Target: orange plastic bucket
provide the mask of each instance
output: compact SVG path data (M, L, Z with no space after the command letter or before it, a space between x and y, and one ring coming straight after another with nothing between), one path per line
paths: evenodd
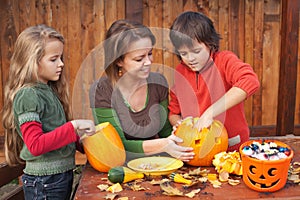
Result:
M240 146L240 152L242 161L243 175L243 180L246 185L250 188L257 191L262 192L273 192L279 190L284 187L286 183L291 160L294 154L292 149L287 145L279 141L271 140L264 140L264 142L274 142L278 146L290 149L290 153L287 158L276 160L260 160L256 158L253 158L243 153L244 147L249 146L255 141L261 143L263 142L260 140L252 140L244 143Z

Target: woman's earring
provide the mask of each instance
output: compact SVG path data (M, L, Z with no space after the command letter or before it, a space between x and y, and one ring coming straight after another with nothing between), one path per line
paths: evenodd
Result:
M122 69L123 68L119 67L118 71L118 75L120 78L123 74Z

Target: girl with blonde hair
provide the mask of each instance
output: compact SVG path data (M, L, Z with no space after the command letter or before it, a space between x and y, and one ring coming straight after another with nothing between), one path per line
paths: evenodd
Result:
M73 170L75 166L75 151L81 134L93 135L95 131L94 123L90 120L74 120L70 121L72 118L69 103L69 98L68 87L64 71L63 54L64 39L62 35L52 28L45 25L30 26L22 32L17 39L11 61L8 81L5 88L3 114L3 123L5 130L5 154L8 164L13 165L20 163L27 163L22 177L25 199L69 199L72 191L73 175Z

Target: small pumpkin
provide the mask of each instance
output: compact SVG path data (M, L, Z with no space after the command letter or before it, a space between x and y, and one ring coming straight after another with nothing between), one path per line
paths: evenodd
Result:
M82 141L84 150L87 157L87 159L93 168L101 172L108 172L111 168L125 164L126 154L125 149L120 137L116 130L109 122L105 122L100 124L96 126L96 130L98 130L94 135L85 137Z
M108 172L108 180L113 183L125 183L129 182L133 180L140 179L144 178L144 174L140 172L137 172L132 170L127 167L122 166L118 166L118 167L111 168Z
M193 147L195 155L193 159L188 162L189 165L196 166L211 166L214 155L223 151L226 151L228 147L228 135L226 130L224 126L220 121L216 120L213 121L210 127L204 128L200 131L194 127L194 123L196 122L197 118L188 117L183 120L181 124L178 125L174 133L177 136L183 139L183 143L179 144L183 146Z

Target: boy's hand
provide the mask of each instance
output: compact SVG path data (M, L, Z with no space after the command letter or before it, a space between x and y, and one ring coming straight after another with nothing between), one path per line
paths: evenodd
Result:
M201 116L198 120L196 120L195 124L194 122L194 127L198 129L198 131L201 131L202 128L206 127L206 128L210 126L212 124L213 120L212 118L205 118Z

